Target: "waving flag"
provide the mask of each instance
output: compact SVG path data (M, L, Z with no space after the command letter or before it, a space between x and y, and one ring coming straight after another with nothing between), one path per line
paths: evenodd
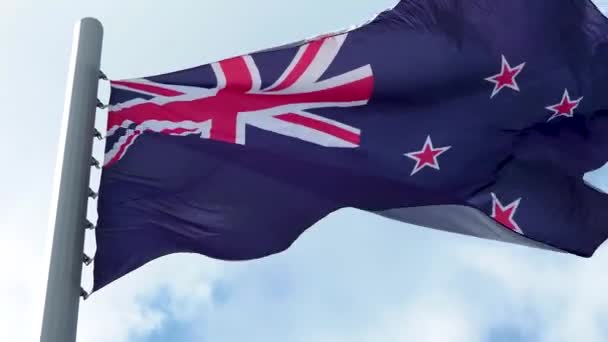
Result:
M158 257L177 252L198 253L225 260L255 259L285 250L311 225L339 208L352 207L408 223L436 229L590 257L608 235L608 195L584 182L583 176L608 162L608 21L590 1L558 0L410 0L401 2L358 28L157 76L112 81L104 167L99 194L95 290Z

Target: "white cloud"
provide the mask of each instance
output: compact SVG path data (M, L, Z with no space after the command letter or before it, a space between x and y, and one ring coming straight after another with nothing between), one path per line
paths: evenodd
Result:
M0 341L28 341L32 339L32 318L38 310L34 295L39 279L33 266L37 264L36 254L27 240L18 235L15 226L2 225L2 245L0 249L0 270L2 270L2 278L0 282Z
M594 342L608 340L608 331L605 327L608 320L608 275L603 270L608 263L608 251L604 245L594 257L586 259L565 255L561 256L542 253L538 255L527 253L519 255L506 250L498 254L489 248L484 248L462 251L461 257L465 256L469 267L499 284L498 290L507 297L510 308L517 310L521 302L534 309L535 313L543 323L541 341L556 342L577 340ZM471 258L472 255L483 255L483 258Z
M608 302L608 277L602 271L608 260L608 251L600 251L595 257L588 259L420 229L414 229L353 211L347 211L330 217L316 229L308 233L288 252L265 260L228 266L217 279L228 290L222 303L215 303L186 318L194 334L204 340L239 341L246 337L250 341L347 341L364 342L381 340L398 341L486 341L496 329L504 327L523 336L531 335L530 340L546 342L570 341L574 339L594 342L607 340Z
M397 341L443 342L472 342L481 341L480 329L477 325L475 317L470 313L466 302L459 302L449 298L439 299L443 296L439 295L427 299L429 300L422 300L407 308L406 314L397 321L392 323L392 329L398 330L394 337L397 337L385 340ZM370 342L378 340L370 339ZM383 331L379 329L376 331Z
M377 322L368 329L364 334L347 337L343 336L330 340L337 341L369 342L382 341L405 341L428 342L476 342L481 341L481 330L479 321L469 309L469 304L450 297L439 291L431 291L426 295L418 298L413 302L403 307L401 311L388 312L380 316Z
M155 261L126 276L116 283L97 292L81 304L78 340L91 342L104 341L126 342L137 336L145 336L160 329L168 318L180 320L195 320L199 310L203 310L211 305L211 284L221 276L221 269L218 264L195 255L172 255ZM152 303L161 293L169 299L165 307L157 307ZM85 276L90 282L90 273Z
M608 15L608 0L595 0L593 1L604 14Z

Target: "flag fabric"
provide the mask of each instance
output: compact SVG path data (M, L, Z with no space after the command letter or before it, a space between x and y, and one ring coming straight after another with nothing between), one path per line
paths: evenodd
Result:
M223 260L248 260L284 251L311 225L340 208L351 207L420 226L590 257L608 235L608 195L584 182L583 176L608 162L608 21L589 0L406 0L356 28L166 74L111 82L105 160L99 193L94 291L156 258L175 252L198 253Z

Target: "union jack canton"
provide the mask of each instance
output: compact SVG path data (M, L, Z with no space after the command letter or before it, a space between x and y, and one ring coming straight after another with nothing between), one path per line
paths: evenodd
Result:
M253 126L268 131L300 139L323 146L351 148L359 146L360 136L359 129L310 112L311 108L348 107L366 105L370 98L373 86L372 68L369 64L328 79L319 80L333 61L347 37L347 33L341 35L324 37L302 45L283 73L272 85L262 88L262 81L258 67L251 55L240 56L211 64L217 83L216 87L208 88L180 85L163 84L145 79L112 82L112 88L140 94L145 96L110 105L107 136L115 135L121 127L126 129L106 154L104 165L108 166L121 159L140 135L149 132L180 136L197 135L203 138L244 145L246 141L246 126Z

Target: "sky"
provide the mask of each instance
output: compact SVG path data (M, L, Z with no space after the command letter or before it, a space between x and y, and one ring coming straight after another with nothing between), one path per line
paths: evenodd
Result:
M221 262L198 255L177 254L161 258L122 278L81 303L78 342L233 341L274 341L365 342L380 341L515 342L608 341L608 249L605 245L590 259L466 237L402 224L352 209L343 209L318 222L286 252L255 261L238 263ZM37 341L36 319L41 309L40 294L44 289L46 274L42 274L52 185L59 138L73 26L78 19L89 15L98 18L105 27L102 68L111 79L122 79L169 72L363 23L380 11L393 6L397 0L318 0L296 1L272 0L192 0L152 1L0 0L0 99L4 130L0 146L4 165L0 173L0 341ZM600 171L592 177L594 184L608 191L608 172ZM86 289L92 286L92 267L85 267L82 282ZM92 255L95 249L94 236L87 233L85 250ZM105 127L106 113L99 112L96 121L98 129ZM95 142L94 155L102 160L103 142ZM99 94L102 100L108 99L108 84L102 83ZM95 202L89 202L89 218L95 221ZM96 189L100 172L93 170L91 184ZM608 0L595 0L598 5L608 14Z

